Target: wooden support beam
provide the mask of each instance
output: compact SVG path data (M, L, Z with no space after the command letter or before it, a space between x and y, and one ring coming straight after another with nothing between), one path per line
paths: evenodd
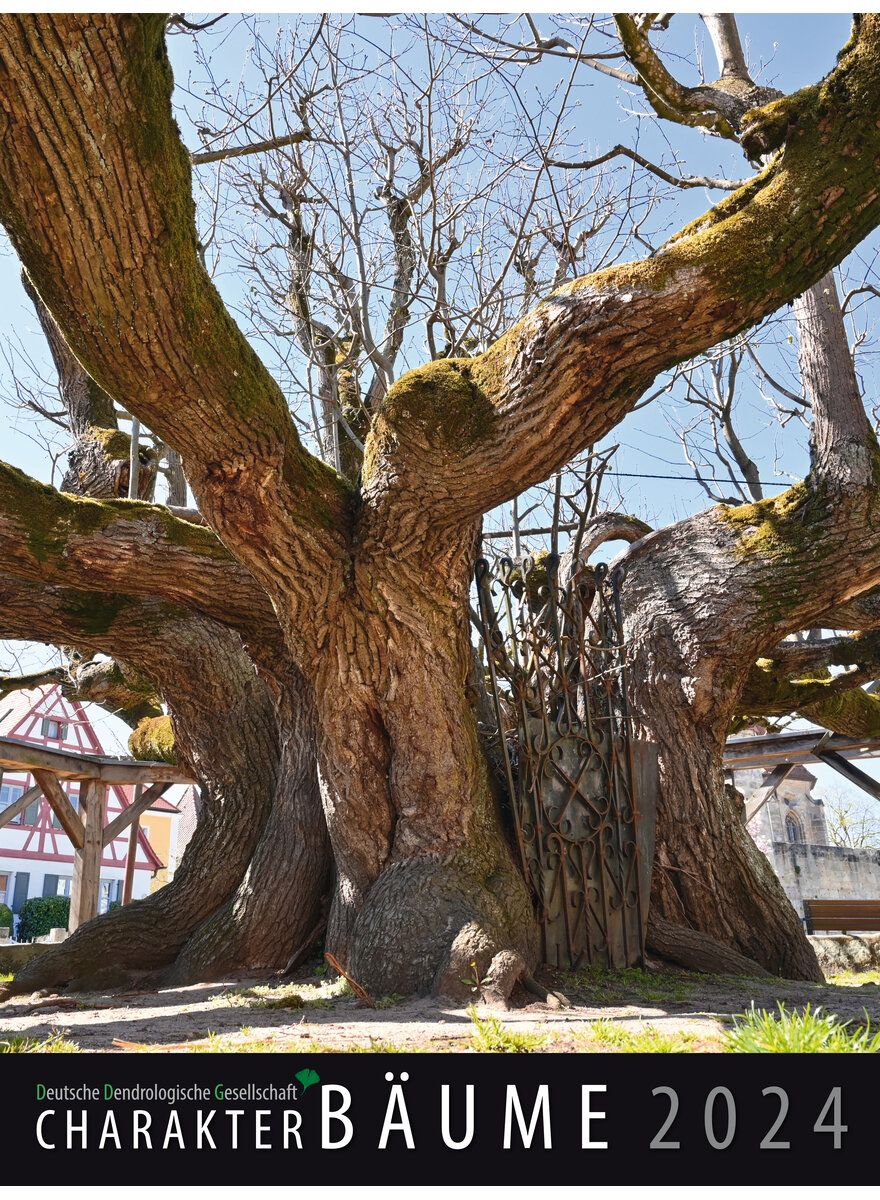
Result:
M880 801L880 783L875 779L847 760L834 750L823 748L821 743L814 751L815 757L836 771L846 779L875 799Z
M82 844L75 852L69 927L71 934L80 925L94 918L98 912L101 861L103 850L103 833L107 786L102 781L90 780L82 785L80 793L80 806L84 813L84 839Z
M132 760L120 760L105 756L83 755L32 745L9 738L0 738L0 767L31 771L35 768L51 771L56 776L72 780L99 779L106 783L125 784L162 782L188 784L194 781L183 769L165 763L143 762Z
M73 807L56 777L50 772L34 768L33 774L42 791L59 820L62 827L76 849L80 849L84 843L84 825L79 815Z
M728 739L724 750L723 769L735 771L752 769L756 767L767 769L782 763L807 764L818 761L814 751L817 745L825 742L826 732L820 729L801 732L776 734L757 737ZM826 746L846 759L880 757L880 738L851 739L838 735L831 735Z
M745 820L746 824L752 820L768 801L778 786L788 775L795 764L787 763L776 765L764 782L749 798L745 807Z
M39 798L43 793L41 787L35 786L26 791L15 801L0 812L0 829L8 824L18 815L26 809L31 803Z
M135 869L140 821L140 810L138 810L130 826L128 849L126 858L122 902L123 907L131 902L133 887L133 878ZM140 785L136 786L131 809L136 809L142 797Z
M138 818L166 791L170 784L162 782L153 785L141 794L141 785L137 786L134 800L131 805L124 809L105 827L103 834L103 845L107 846L127 828L131 822Z

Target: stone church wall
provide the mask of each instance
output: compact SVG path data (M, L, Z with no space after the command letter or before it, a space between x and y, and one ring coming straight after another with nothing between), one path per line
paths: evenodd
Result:
M773 855L771 861L789 898L800 917L804 916L803 899L880 899L880 849L855 849L823 845L774 841L772 845Z

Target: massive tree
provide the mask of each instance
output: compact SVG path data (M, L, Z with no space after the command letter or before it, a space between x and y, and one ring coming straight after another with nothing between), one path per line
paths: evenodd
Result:
M174 123L162 18L128 15L6 15L0 23L0 215L34 287L86 375L180 453L207 529L145 502L69 498L4 467L0 473L0 548L5 634L76 644L116 656L149 676L185 723L204 728L208 711L263 724L266 750L249 726L224 763L217 741L182 748L201 774L222 771L215 795L240 795L255 756L268 776L262 809L250 827L218 802L168 894L86 927L16 982L78 978L100 959L134 966L131 946L157 910L187 913L168 949L144 934L151 965L204 974L218 942L197 927L237 918L243 905L291 925L262 956L281 966L315 924L323 879L320 830L303 798L310 772L302 764L315 736L323 811L336 871L327 945L359 981L375 991L457 990L475 960L482 975L497 954L512 951L526 971L537 954L532 907L501 830L474 721L467 597L483 514L554 472L617 425L660 373L735 334L811 288L880 222L879 19L860 16L833 72L821 83L754 109L768 98L743 82L679 93L657 72L644 25L620 18L620 36L635 70L666 108L737 133L750 157L768 159L761 173L647 259L582 277L554 291L483 352L439 359L406 374L375 398L359 475L350 479L307 452L279 388L229 315L202 265L193 212L190 159ZM880 585L876 504L878 451L858 394L835 381L814 387L814 452L810 477L775 501L709 511L632 543L625 591L635 721L660 746L662 770L658 863L653 898L659 938L675 924L698 931L779 973L816 979L819 969L791 910L721 787L720 754L729 723L756 668L791 632L832 622L827 616ZM196 663L212 638L259 669L251 694L240 657L228 688L200 687ZM148 653L160 624L170 656L176 629L190 637L186 686ZM805 330L835 319L828 281L806 301ZM212 854L223 879L198 908L193 900ZM266 871L268 821L292 851ZM259 890L265 877L281 888L270 910Z

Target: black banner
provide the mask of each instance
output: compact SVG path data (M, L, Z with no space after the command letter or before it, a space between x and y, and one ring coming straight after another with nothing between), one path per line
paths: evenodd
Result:
M663 1184L868 1184L876 1154L877 1059L872 1055L499 1055L457 1054L174 1055L11 1055L3 1057L4 1143L13 1152L5 1156L4 1182L57 1185L84 1178L95 1184L167 1183L177 1168L205 1184L277 1185L326 1177L336 1185L409 1183L486 1185Z

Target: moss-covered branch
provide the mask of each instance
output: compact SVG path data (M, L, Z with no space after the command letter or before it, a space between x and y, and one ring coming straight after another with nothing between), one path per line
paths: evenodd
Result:
M859 667L835 676L820 669L797 678L790 678L778 671L771 660L761 659L756 663L749 675L736 710L741 715L757 719L773 716L780 716L803 711L812 705L823 704L873 680L878 672L878 664Z
M171 718L165 714L142 719L129 738L129 750L134 758L145 761L160 761L176 765L175 736Z
M19 691L28 691L47 684L54 684L62 681L67 676L64 667L53 667L23 675L0 676L0 699Z
M834 732L848 737L861 738L880 738L880 696L867 692L860 687L817 701L798 710L798 714Z
M868 631L846 636L823 638L817 641L783 642L766 659L778 673L791 677L826 670L832 667L856 667L880 672L880 632Z
M70 663L66 679L62 683L62 692L67 696L97 705L121 719L134 730L141 720L162 716L161 700L153 685L138 672L117 660L79 661L74 660Z
M836 732L854 736L880 736L880 697L864 691L862 686L880 677L880 633L876 631L842 638L829 638L817 643L785 643L777 648L772 658L758 660L748 676L736 709L738 720L745 722L796 713ZM848 670L834 675L829 669L834 666L847 666Z
M728 117L723 114L709 87L693 88L683 86L669 71L651 44L647 28L636 16L628 14L615 14L615 23L627 58L636 71L647 99L658 116L677 123L707 130L720 136L734 138L735 132Z
M97 500L65 494L38 482L13 467L0 463L0 571L46 584L93 590L120 591L168 600L200 612L270 646L279 646L280 633L271 604L247 570L234 560L210 528L177 518L165 507L138 501Z

